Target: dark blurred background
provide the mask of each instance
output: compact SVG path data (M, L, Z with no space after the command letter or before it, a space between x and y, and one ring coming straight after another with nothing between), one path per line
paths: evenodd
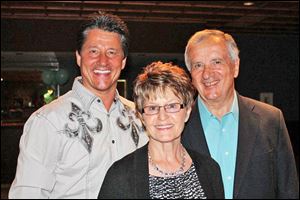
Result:
M142 68L154 61L172 62L179 65L185 69L183 55L186 43L190 36L197 31L204 29L219 29L229 33L235 38L240 50L240 74L236 81L236 88L240 94L270 103L279 108L283 111L293 146L297 164L299 163L299 18L299 1L254 1L251 6L242 1L104 1L1 1L1 190L7 190L14 177L19 149L18 145L24 123L31 113L44 104L71 89L74 77L80 75L75 60L76 34L80 26L90 15L99 10L106 11L118 15L127 22L131 35L130 52L125 70L122 72L119 88L122 95L132 100L132 83ZM49 82L50 76L49 71L61 76L61 83ZM1 194L1 198L7 198L6 194Z

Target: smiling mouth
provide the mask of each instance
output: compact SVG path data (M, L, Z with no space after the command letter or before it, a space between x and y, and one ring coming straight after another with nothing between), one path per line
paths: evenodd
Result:
M170 124L168 125L156 125L155 127L158 129L169 129L173 127L174 126Z
M111 73L111 70L101 70L97 69L93 71L95 74L107 74Z
M219 81L213 81L209 82L204 82L203 85L207 87L211 87L216 85L218 82Z

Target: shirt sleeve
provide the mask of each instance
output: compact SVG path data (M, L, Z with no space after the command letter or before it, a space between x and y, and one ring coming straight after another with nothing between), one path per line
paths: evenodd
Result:
M24 126L23 134L20 140L20 145L19 143L20 150L16 172L16 175L9 192L9 198L48 198L55 184L55 167L58 160L59 148L59 135L57 130L46 117L37 113L28 120Z

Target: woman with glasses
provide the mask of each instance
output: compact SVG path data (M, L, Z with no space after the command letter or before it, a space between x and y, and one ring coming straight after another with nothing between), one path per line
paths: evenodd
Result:
M181 143L181 135L190 114L195 92L190 79L183 69L170 63L154 62L146 67L143 72L137 78L134 85L134 100L138 112L137 114L142 120L149 137L149 143L143 147L139 149L113 164L107 173L99 194L98 198L139 199L151 198L154 199L187 199L224 198L223 183L222 183L220 170L218 164L211 158L197 153L185 148Z

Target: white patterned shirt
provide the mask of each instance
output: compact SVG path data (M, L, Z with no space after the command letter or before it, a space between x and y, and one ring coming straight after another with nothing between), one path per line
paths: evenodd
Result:
M134 104L120 96L116 93L115 99L109 111L106 110L100 98L96 96L85 88L81 83L81 77L77 77L73 84L72 90L49 104L44 106L31 115L24 126L23 134L20 140L20 155L19 153L16 175L9 192L9 198L59 198L86 199L97 198L102 183L106 173L112 163L120 159L126 155L145 145L148 141L148 137L144 131L141 123L135 116L133 108Z

